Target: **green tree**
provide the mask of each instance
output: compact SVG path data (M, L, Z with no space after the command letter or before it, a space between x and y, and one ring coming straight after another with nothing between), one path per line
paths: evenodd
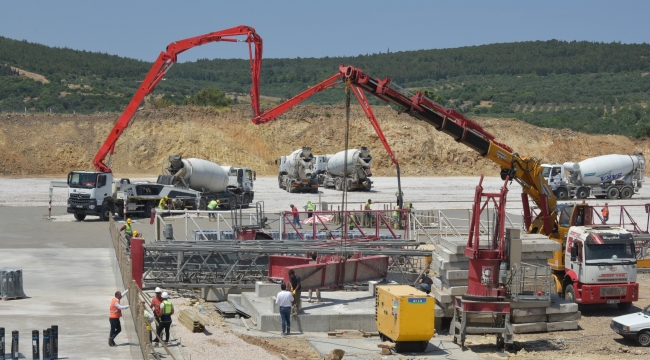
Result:
M225 95L220 89L216 88L204 88L197 93L193 96L185 100L186 105L204 106L225 107L230 105L233 103L232 99L225 97Z

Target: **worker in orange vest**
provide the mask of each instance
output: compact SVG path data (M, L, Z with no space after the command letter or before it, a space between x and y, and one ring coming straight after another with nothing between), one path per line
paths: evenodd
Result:
M128 293L128 289L121 293L118 291L115 292L115 297L111 300L110 309L110 314L109 319L111 327L110 334L108 341L109 346L113 347L117 346L114 339L121 331L120 317L122 317L122 310L128 309L129 305L120 306L120 299Z
M601 212L603 219L603 225L604 223L605 225L609 218L609 212L608 205L606 202L604 206L601 211Z

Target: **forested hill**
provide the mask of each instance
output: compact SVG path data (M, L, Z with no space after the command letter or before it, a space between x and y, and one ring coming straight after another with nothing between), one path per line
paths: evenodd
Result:
M455 108L471 116L514 117L540 126L565 128L594 133L616 133L641 136L650 135L650 111L646 111L650 91L650 44L637 44L543 41L496 44L451 49L392 52L345 57L278 59L263 59L261 93L276 102L285 99L334 74L341 63L357 66L374 77L391 77L396 84L410 90L428 90L436 94L443 105ZM120 112L126 105L152 63L105 54L56 48L0 37L0 111L53 111L63 113ZM184 99L207 87L217 87L245 102L250 85L249 60L229 59L216 59L176 64L154 92L168 101L155 103L159 106L183 103ZM310 98L309 103L332 104L342 100L343 92L335 88Z

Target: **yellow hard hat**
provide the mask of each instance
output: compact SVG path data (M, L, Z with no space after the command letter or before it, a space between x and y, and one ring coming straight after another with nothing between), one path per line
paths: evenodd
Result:
M217 200L217 204L220 204L220 200Z
M137 237L139 235L138 231L133 231L133 237Z
M129 224L133 223L132 222L131 218L127 218L126 222Z
M165 196L165 200L168 200L170 198L167 196Z

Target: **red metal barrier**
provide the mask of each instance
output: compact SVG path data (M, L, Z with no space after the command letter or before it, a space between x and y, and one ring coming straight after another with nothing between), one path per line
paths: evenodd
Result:
M140 238L131 238L130 256L131 262L131 270L133 279L135 280L139 288L142 289L142 280L144 268L144 250L143 245L145 240Z

